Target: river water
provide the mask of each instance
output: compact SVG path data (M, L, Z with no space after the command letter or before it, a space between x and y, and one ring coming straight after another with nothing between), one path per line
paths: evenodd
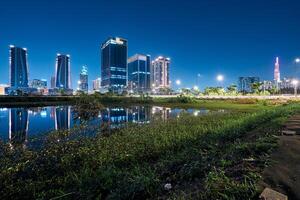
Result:
M33 107L31 108L22 107L12 108L0 108L0 139L6 142L21 143L27 143L30 138L41 137L55 130L64 130L79 126L82 122L79 116L74 113L74 107L65 105L63 106ZM81 134L91 136L101 133L100 129L111 130L117 128L121 128L129 122L140 124L150 123L151 121L158 120L163 121L172 118L179 117L184 114L192 115L195 116L204 115L210 112L208 109L183 109L154 106L132 106L126 107L112 106L97 111L96 116L94 116L85 122L85 128L81 130Z

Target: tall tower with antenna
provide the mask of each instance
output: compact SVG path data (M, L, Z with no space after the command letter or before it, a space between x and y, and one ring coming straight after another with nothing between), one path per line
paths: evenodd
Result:
M274 68L274 81L277 83L281 82L280 81L280 76L279 61L279 57L276 57L276 60Z

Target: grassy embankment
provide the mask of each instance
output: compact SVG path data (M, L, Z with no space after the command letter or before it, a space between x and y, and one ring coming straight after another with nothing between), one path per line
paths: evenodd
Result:
M41 151L31 151L20 149L12 149L7 145L2 144L0 151L0 199L41 198L49 199L54 197L72 199L100 198L119 199L169 198L228 199L248 199L255 198L260 190L257 186L262 169L268 164L268 157L272 149L276 147L276 135L282 123L286 117L300 109L299 105L284 105L273 107L259 104L231 105L227 102L218 102L242 112L212 114L199 117L186 116L166 122L157 122L142 126L131 126L117 131L108 137L99 136L95 138L83 138L79 140L63 140L67 136L67 132L54 133L48 137L46 145ZM164 188L165 184L171 184L172 189L168 190ZM245 112L247 107L252 112Z

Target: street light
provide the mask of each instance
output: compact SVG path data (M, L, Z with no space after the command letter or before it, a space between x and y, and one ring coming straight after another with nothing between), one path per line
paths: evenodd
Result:
M300 63L300 58L296 58L295 61L296 63Z
M177 86L181 85L181 81L180 80L176 80L176 85L179 85Z
M292 79L292 83L294 86L294 94L296 98L297 95L297 90L298 80L294 79L293 81Z
M224 76L220 74L216 76L218 77L217 78L216 77L217 81L222 82L224 80Z

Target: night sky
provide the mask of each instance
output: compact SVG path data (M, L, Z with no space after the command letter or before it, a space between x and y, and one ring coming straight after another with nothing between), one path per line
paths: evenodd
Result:
M160 55L164 55L172 59L170 74L173 82L177 79L181 79L183 86L191 87L197 83L197 74L201 74L199 88L218 85L215 78L219 72L225 76L224 85L237 82L237 76L258 76L262 79L273 80L273 69L276 55L280 57L280 64L281 76L296 76L300 79L300 67L294 63L294 59L300 55L300 0L286 0L161 0L87 0L81 1L38 0L1 0L0 5L0 83L8 83L9 70L8 66L9 44L28 48L29 72L29 79L44 78L49 81L54 71L56 53L66 53L71 55L71 65L73 88L77 88L76 83L79 77L79 72L82 65L87 65L89 70L89 82L97 77L100 77L100 44L110 36L118 36L128 39L128 56L138 53L150 54L153 58Z

